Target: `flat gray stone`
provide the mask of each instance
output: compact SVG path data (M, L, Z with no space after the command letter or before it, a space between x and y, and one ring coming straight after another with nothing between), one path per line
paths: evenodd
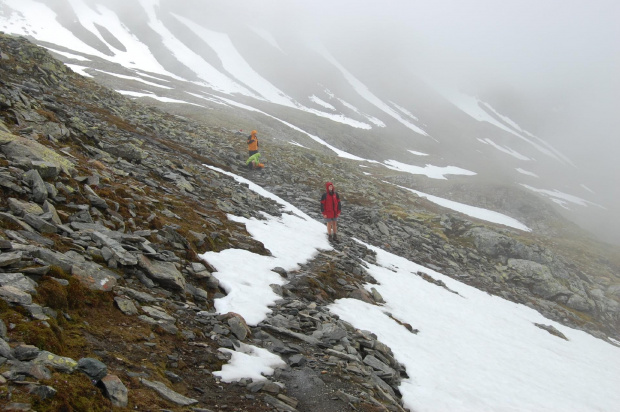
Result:
M56 233L58 230L54 224L45 219L44 219L42 215L26 214L24 217L24 221L29 225L41 233Z
M57 390L50 386L45 385L31 384L29 387L29 393L35 395L44 400L52 398L57 394Z
M32 303L32 296L28 293L22 291L13 286L0 286L0 298L10 303L14 303L23 305Z
M14 198L9 198L8 201L9 207L12 213L18 216L24 216L25 214L29 214L40 215L44 213L42 207L35 203L31 202L24 202Z
M145 379L141 378L140 382L147 387L155 391L163 398L171 402L181 406L189 406L198 403L198 400L186 397L168 388L164 383L156 381L149 381Z
M81 358L78 362L78 369L84 373L92 379L96 381L100 380L107 375L107 366L102 362L96 359L92 358Z
M174 323L176 320L175 318L171 316L163 310L162 309L150 306L142 306L142 310L148 314L152 318L161 320Z
M105 395L111 402L114 406L123 408L127 406L128 402L128 390L119 378L115 375L108 375L102 378L100 382L103 386Z
M29 361L34 359L40 354L41 350L35 346L31 345L24 344L20 344L13 349L13 353L16 359L23 361Z
M87 185L83 185L86 197L91 203L91 205L102 209L107 209L108 207L107 203L101 198L97 195L91 187Z
M49 178L53 179L57 177L61 171L61 168L57 165L50 162L44 161L33 160L31 163L33 167L40 174L41 178L45 179Z
M142 254L138 259L139 266L146 270L147 275L165 287L175 291L179 291L184 292L186 282L184 276L176 267L174 263L170 262L162 262L151 260Z
M45 184L38 171L34 169L32 169L24 173L24 180L30 184L34 201L41 204L46 200L48 195L47 188Z
M74 261L66 255L43 248L38 248L31 254L35 257L40 259L46 263L52 265L59 266L65 273L70 274Z
M71 274L76 277L91 290L108 291L112 290L117 285L117 281L120 277L118 274L94 262L88 261L81 262L77 262L72 266Z
M250 330L242 317L235 313L232 317L227 320L227 322L232 332L236 338L242 341L250 334Z
M41 364L46 366L51 367L61 372L68 373L74 372L78 365L76 361L72 359L67 357L63 357L59 356L47 351L43 351L32 361L37 364Z
M138 314L138 310L132 300L122 297L116 296L114 300L118 308L126 315L133 316Z
M0 356L9 359L13 358L12 352L10 346L4 339L0 339Z
M265 329L272 330L284 334L288 336L293 337L312 345L316 346L322 343L317 338L299 333L283 328L271 326L272 325L261 324L260 326Z
M92 232L91 234L92 240L96 242L98 246L102 247L102 253L104 245L109 249L114 259L119 263L123 265L134 265L138 264L138 259L132 254L125 249L123 247L121 243L110 236L111 232L104 233L98 232Z
M31 226L26 223L21 219L9 213L1 212L0 213L0 221L7 222L7 223L19 226L24 230L32 232L34 232L34 230Z
M0 267L4 267L12 265L21 261L22 257L22 253L20 252L11 252L7 253L4 253L0 254Z
M397 375L396 371L372 355L368 355L363 359L363 363L371 367L375 370L380 372L380 374L388 376L393 377Z

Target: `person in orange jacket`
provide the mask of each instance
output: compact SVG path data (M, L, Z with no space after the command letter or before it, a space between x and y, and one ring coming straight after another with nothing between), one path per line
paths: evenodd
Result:
M258 150L259 144L258 145L257 131L253 129L247 141L248 145L249 156L251 156L257 153L258 153L259 148Z
M325 185L326 189L326 193L323 194L321 198L321 212L326 222L328 235L329 240L338 241L337 234L337 219L341 212L341 205L338 193L336 192L332 183L328 181Z

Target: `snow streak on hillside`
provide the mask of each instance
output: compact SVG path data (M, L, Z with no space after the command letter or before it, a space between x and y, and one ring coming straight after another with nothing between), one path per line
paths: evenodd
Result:
M0 21L2 30L11 33L32 37L57 44L75 51L106 59L108 56L85 44L57 21L57 14L46 5L36 1L30 0L3 0L4 4L16 12L10 14L10 18L2 18Z
M581 206L595 206L602 209L606 209L602 206L597 204L583 199L576 196L564 193L556 189L552 190L535 188L531 186L524 184L520 185L530 190L543 195L550 198L551 200L567 210L570 210L569 204L575 204Z
M217 54L225 70L234 78L244 84L248 85L265 99L273 103L289 107L297 107L291 98L253 70L252 68L236 49L227 35L210 30L199 25L190 20L177 15L174 16L208 44Z
M529 232L531 231L531 229L519 221L506 215L486 209L473 206L435 196L402 186L396 185L397 187L416 194L438 205L464 214L474 218L502 225Z
M372 104L398 121L408 128L415 132L424 136L429 136L428 133L418 126L406 119L398 112L384 102L369 90L367 86L365 85L352 74L343 66L322 46L316 46L318 52L328 61L336 67L350 84L359 94L362 97Z
M198 54L187 46L174 35L163 23L158 17L156 11L157 1L151 0L139 0L147 14L148 18L148 24L161 38L163 43L173 56L179 61L195 73L207 85L217 91L228 94L237 93L256 98L260 98L258 96L216 69Z
M454 91L450 92L443 90L441 93L456 106L476 120L489 123L513 135L526 142L535 148L540 152L563 163L572 164L572 162L546 142L541 139L522 129L513 121L507 117L499 113L487 103L482 101L478 97L473 97L463 93ZM506 150L513 152L511 148ZM524 157L523 155L518 155Z

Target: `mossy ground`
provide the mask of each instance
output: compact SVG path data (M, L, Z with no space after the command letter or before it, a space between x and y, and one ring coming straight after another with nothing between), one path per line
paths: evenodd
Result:
M269 410L261 401L249 402L242 397L244 390L234 385L220 385L214 378L210 371L220 370L224 361L217 357L217 345L205 337L199 328L192 329L201 345L196 345L179 336L167 334L160 328L154 328L133 316L124 315L114 304L109 293L89 291L73 281L68 287L60 286L52 279L44 279L39 288L38 300L43 304L54 305L58 311L58 317L44 322L31 320L24 310L4 303L0 306L0 317L9 327L9 341L31 344L48 351L77 360L83 357L97 358L107 365L109 373L117 375L129 390L129 404L125 410L150 411L164 409L174 411L182 411L190 409L173 405L139 382L140 375L151 381L164 382L170 388L191 398L199 399L205 405L229 405L227 410L252 411ZM100 390L82 372L76 371L71 374L54 372L51 380L39 382L54 387L59 393L49 400L40 400L27 392L25 387L13 388L9 396L6 386L0 387L0 408L12 402L30 402L36 411L107 411L112 409L110 402L103 397ZM178 383L170 382L164 372L168 370L183 376L184 380ZM169 354L176 354L179 358L174 365L170 364ZM6 364L0 371L8 370Z

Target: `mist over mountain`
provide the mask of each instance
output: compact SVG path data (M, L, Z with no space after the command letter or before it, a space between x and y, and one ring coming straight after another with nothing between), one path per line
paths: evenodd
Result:
M544 197L556 211L607 241L619 243L620 188L613 181L620 171L616 161L618 121L613 109L620 92L615 75L620 67L619 30L613 19L620 7L612 1L597 1L595 5L525 2L496 3L482 0L467 5L446 1L432 3L396 1L388 4L349 2L214 2L188 1L2 0L0 30L25 35L54 51L67 63L122 93L162 100L174 110L210 121L226 123L231 129L259 129L264 136L295 141L303 145L321 145L335 153L384 163L395 160L412 185L437 195L510 214L517 218L534 221L539 217L525 217L509 206L524 194ZM472 173L441 176L448 181L430 179L416 171L429 165L441 168L455 167ZM476 193L492 191L494 187L511 187L512 199L482 205Z

